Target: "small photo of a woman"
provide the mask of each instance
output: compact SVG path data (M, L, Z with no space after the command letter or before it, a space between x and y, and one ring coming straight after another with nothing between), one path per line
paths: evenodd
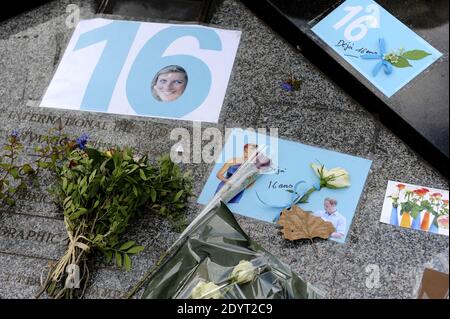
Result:
M215 193L219 192L219 191L228 181L244 162L246 162L251 155L258 150L258 145L254 144L245 144L244 147L244 152L242 157L233 158L227 161L218 172L216 176L221 181L218 186ZM239 203L242 197L245 190L243 190L234 197L227 203ZM253 185L249 185L250 188Z
M153 97L159 101L166 102L170 102L174 101L180 97L184 92L186 88L188 81L188 77L186 71L182 67L174 65L170 65L160 70L155 76L152 82L151 88Z

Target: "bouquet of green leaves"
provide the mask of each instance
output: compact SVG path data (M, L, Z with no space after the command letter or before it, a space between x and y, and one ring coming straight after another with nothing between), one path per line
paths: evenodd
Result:
M58 128L52 128L46 136L43 136L40 145L35 147L32 154L24 154L24 146L20 138L21 132L17 130L13 130L7 138L7 142L2 147L0 151L0 208L4 205L13 206L15 205L18 193L25 190L32 185L36 186L40 183L37 178L40 172L47 169L53 171L55 167L75 145L75 141L70 141L64 133L61 121ZM30 161L24 163L23 158L31 157Z
M114 261L120 267L130 270L132 266L131 257L145 248L132 241L121 242L121 237L133 218L145 212L155 212L167 218L179 227L183 227L184 217L181 212L185 208L187 199L191 194L191 178L186 174L182 174L178 166L173 163L167 155L154 164L150 164L147 157L137 157L130 148L110 150L103 152L87 146L87 135L82 135L75 143L75 147L55 170L58 183L53 191L64 209L64 220L68 237L68 246L66 252L56 264L52 265L38 297L44 292L54 298L80 298L84 293L89 277L89 270L87 264L88 257L94 250L102 252L109 262Z

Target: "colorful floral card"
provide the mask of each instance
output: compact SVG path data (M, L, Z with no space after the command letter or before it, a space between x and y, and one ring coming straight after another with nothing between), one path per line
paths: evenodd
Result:
M268 149L267 153L272 162L271 170L257 179L255 183L234 197L227 205L232 212L267 222L277 222L283 209L291 206L293 202L297 203L303 210L308 211L321 218L332 223L336 230L332 236L333 240L343 243L346 238L370 169L371 161L365 159L314 147L282 139L274 138L264 134L238 129L234 129L222 150L198 200L199 204L207 204L221 188L257 146L265 145Z
M435 61L442 56L442 54L396 18L375 2L371 0L348 0L344 2L312 28L313 32L372 83L377 88L389 98L427 68Z
M43 98L40 106L85 111L211 122L217 123L220 113L240 40L241 32L207 27L198 25L153 23L100 19L83 20L77 26L54 76Z
M402 227L445 235L449 236L449 191L424 187L392 181L389 181L387 188L382 212L380 222Z

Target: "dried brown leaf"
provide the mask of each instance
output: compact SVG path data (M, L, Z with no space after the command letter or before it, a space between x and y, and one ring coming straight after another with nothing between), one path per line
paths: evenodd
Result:
M324 239L328 239L333 232L335 232L335 228L331 222L324 221L322 218L314 216L311 212L306 212L296 205L288 209L283 210L279 219L278 223L282 228L283 239L293 241L301 239L311 239L318 237Z

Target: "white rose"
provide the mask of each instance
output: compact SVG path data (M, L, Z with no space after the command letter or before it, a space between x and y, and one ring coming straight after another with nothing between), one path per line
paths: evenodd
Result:
M220 291L219 286L216 285L212 282L199 282L193 289L191 294L191 298L194 299L222 299L223 297L222 293Z
M237 283L238 284L243 284L249 282L250 282L255 278L256 274L255 267L251 264L253 263L243 260L241 260L237 266L233 269L231 276L233 281Z
M322 187L330 188L334 189L345 188L351 186L349 174L345 169L341 168L335 168L328 170L322 165L320 165L313 163L311 167L320 179L320 183Z

